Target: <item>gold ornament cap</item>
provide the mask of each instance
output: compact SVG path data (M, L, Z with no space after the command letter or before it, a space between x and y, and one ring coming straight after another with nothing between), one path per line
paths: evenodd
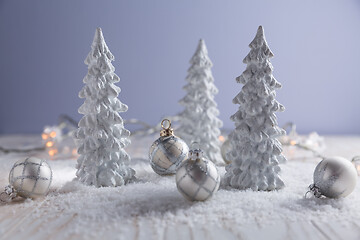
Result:
M163 128L160 132L160 136L163 137L174 136L174 132L172 128L171 127L171 121L168 119L163 119L161 123L161 127ZM166 121L168 124L168 125L166 128L165 125Z

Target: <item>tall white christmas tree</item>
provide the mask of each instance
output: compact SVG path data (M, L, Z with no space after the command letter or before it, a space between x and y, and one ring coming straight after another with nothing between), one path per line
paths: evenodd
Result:
M278 127L277 118L275 112L285 110L284 106L279 103L275 98L276 94L275 89L281 88L281 84L272 76L273 67L269 59L274 56L267 44L262 26L260 26L254 39L249 46L251 49L249 53L242 61L248 66L241 76L236 78L237 82L244 84L241 91L233 100L233 104L240 104L239 109L231 118L235 123L236 128L230 135L230 141L232 146L231 150L227 154L227 158L232 162L226 168L226 173L224 177L224 184L237 189L245 189L250 188L254 190L263 190L268 191L282 188L285 185L279 175L280 169L279 162L287 161L281 153L282 151L281 143L275 138L286 133L284 130Z
M129 136L130 132L124 128L123 119L120 117L119 112L126 112L128 108L125 104L121 103L117 97L121 89L114 84L120 81L119 77L114 73L115 69L111 62L115 59L105 43L101 28L97 28L95 34L90 53L85 60L85 64L88 65L88 73L82 81L86 84L79 93L79 98L85 98L85 101L78 111L84 115L79 122L79 127L75 133L75 137L79 145L78 152L80 155L77 161L77 170L76 175L78 180L88 185L94 185L98 187L105 186L119 186L127 183L134 177L135 171L129 167L130 157L123 148L130 144Z
M221 133L219 128L221 128L223 124L221 120L217 118L219 112L214 97L218 92L218 90L214 84L214 79L212 75L211 68L213 65L208 56L208 52L204 40L200 39L197 49L190 61L191 66L188 70L188 74L186 78L188 84L184 86L184 90L187 92L186 96L179 101L180 104L185 107L184 111L180 114L180 126L177 132L182 139L189 145L193 142L198 142L204 152L205 156L214 163L219 164L224 162L221 155L219 137Z

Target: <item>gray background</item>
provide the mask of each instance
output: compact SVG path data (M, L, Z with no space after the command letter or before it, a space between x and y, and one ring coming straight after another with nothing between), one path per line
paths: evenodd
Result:
M83 61L89 51L96 26L102 27L107 44L116 58L114 65L121 80L118 85L123 89L118 98L129 106L129 111L121 116L125 118L137 118L153 124L159 122L163 116L176 114L182 110L177 101L186 93L182 89L190 59L200 38L204 38L208 47L210 57L214 63L213 72L215 83L220 91L216 98L226 128L234 128L229 116L238 108L230 101L243 87L235 82L235 77L241 74L246 66L241 62L249 51L248 45L255 35L258 25L263 25L268 43L275 55L272 61L275 69L274 75L284 86L278 91L277 99L286 106L286 112L277 114L280 124L291 121L296 123L300 132L318 131L322 134L360 134L359 92L360 84L359 74L360 64L360 1L353 0L253 1L211 1L205 0L167 1L122 1L70 0L66 1L32 0L0 0L0 111L0 134L17 133L39 133L45 125L57 123L58 114L65 113L78 120L81 116L76 111L83 101L76 96L83 85L82 80L88 71Z

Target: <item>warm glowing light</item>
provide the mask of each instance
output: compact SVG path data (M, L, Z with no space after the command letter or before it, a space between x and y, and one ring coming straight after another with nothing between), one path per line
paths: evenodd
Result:
M297 142L293 140L291 140L290 143L290 145L294 145L293 146L297 144Z
M54 142L50 141L49 141L47 142L46 143L46 147L50 147L54 146Z
M77 154L77 149L73 149L72 151L72 155L76 156Z
M356 170L357 168L358 175L360 175L360 165L356 165Z
M225 137L221 135L220 134L219 139L222 143L223 142L225 141Z
M49 132L51 133L49 134L51 138L55 138L56 136L56 132L55 131L51 131L53 132Z
M41 135L41 136L43 140L44 140L48 139L48 135L44 133Z
M51 156L55 156L53 155L57 154L58 150L57 152L57 149L52 149L48 151L48 154Z

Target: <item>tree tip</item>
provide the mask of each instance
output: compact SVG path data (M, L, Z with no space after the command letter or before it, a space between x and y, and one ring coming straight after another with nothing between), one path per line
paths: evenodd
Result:
M263 44L267 44L266 41L263 27L260 25L258 28L255 38L253 40L249 45L250 49L251 48L257 47Z
M257 37L264 37L264 30L261 24L258 28L257 32L256 36L257 34Z
M203 38L200 38L198 46L196 52L206 52L207 54L207 48L205 42Z
M104 39L103 35L102 30L100 27L97 27L95 32L94 41L95 42L99 42L97 43L104 41Z

